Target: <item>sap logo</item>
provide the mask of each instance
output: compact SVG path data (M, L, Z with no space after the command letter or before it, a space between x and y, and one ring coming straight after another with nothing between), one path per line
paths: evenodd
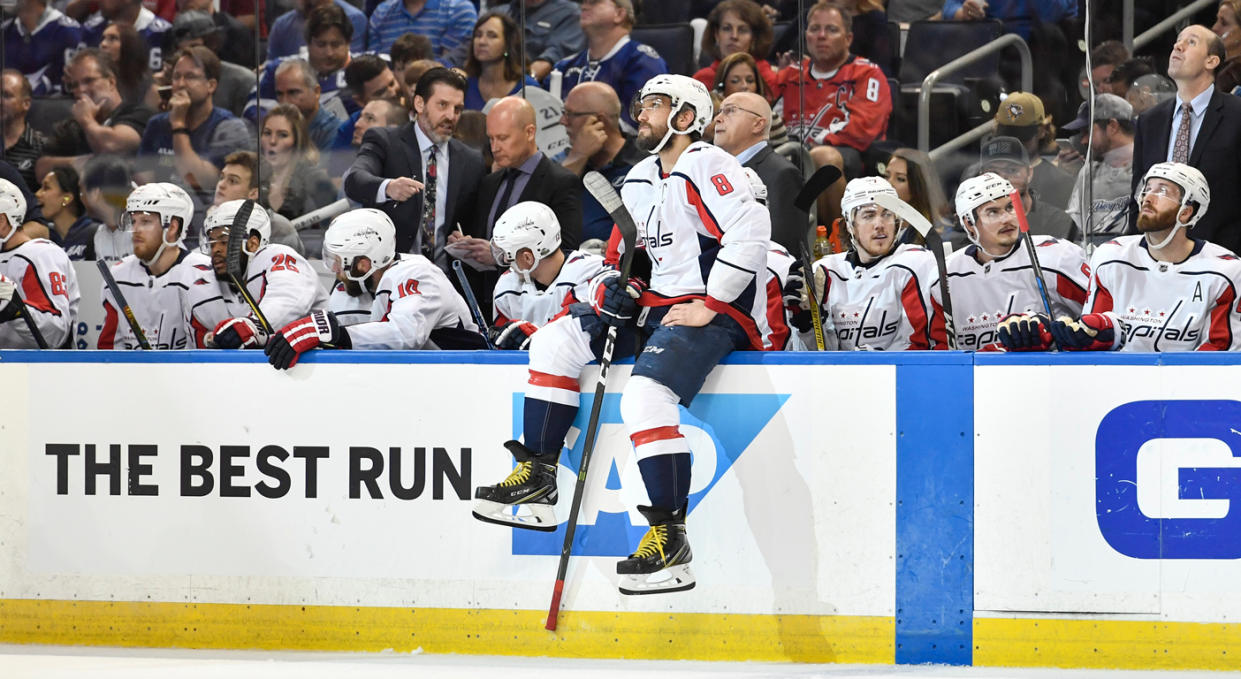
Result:
M1099 529L1109 545L1121 554L1138 559L1241 559L1241 402L1228 400L1135 401L1113 409L1102 419L1096 434L1096 512Z
M584 556L624 557L631 553L648 527L635 506L647 502L636 459L622 423L619 410L620 394L605 394L601 410L599 444L592 455L584 499L574 539L573 554ZM690 516L788 399L788 394L703 394L697 395L689 409L680 407L681 431L691 446L693 464L688 509ZM560 498L555 512L560 522L567 520L586 436L579 434L586 426L593 403L593 394L582 394L579 412L570 435L570 446L562 453L558 483ZM519 529L512 529L512 553L516 555L560 555L566 531L562 524L557 531L544 533ZM513 438L518 438L522 430L524 395L516 392L513 396Z

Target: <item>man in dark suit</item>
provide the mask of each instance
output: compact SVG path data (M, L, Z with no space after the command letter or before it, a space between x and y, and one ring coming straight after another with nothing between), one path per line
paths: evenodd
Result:
M1182 30L1169 57L1168 74L1177 84L1177 96L1142 113L1137 120L1134 143L1132 188L1136 190L1138 182L1153 164L1167 161L1182 162L1199 169L1207 179L1213 198L1210 209L1196 225L1190 235L1195 238L1205 239L1236 252L1241 248L1241 202L1236 195L1241 183L1241 98L1217 90L1213 84L1216 71L1227 56L1222 40L1206 27L1194 25ZM1130 203L1130 223L1135 224L1138 210Z
M398 253L422 253L447 272L450 261L444 248L451 234L461 230L472 221L478 185L484 174L481 154L452 137L463 107L466 80L447 68L435 68L427 71L416 84L413 99L415 120L398 128L371 127L366 132L356 158L345 176L345 195L365 206L381 209L391 217L397 228L396 245Z
M793 206L794 198L803 186L803 175L791 162L774 152L767 140L772 119L770 106L761 95L739 92L729 96L722 102L715 120L714 143L738 159L744 167L752 168L767 187L767 206L771 217L772 231L771 238L797 256L808 239L809 222L807 213Z
M482 179L478 189L474 218L465 230L466 236L451 235L450 239L464 254L463 258L473 260L475 268L483 267L481 274L470 272L470 279L485 314L490 314L492 292L499 274L489 241L494 223L505 210L519 202L534 201L550 206L561 225L562 250L570 251L577 248L581 241L582 224L581 183L575 174L547 158L536 146L535 111L528 101L511 95L498 101L487 115L487 133L496 170Z

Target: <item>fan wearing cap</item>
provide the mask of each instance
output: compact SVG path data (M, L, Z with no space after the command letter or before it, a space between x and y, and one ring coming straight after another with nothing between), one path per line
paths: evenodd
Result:
M29 314L50 348L65 346L72 335L80 297L75 271L65 251L59 246L46 239L30 237L23 227L27 203L20 189L8 180L0 179L0 349L38 348L37 342L24 321L17 320L24 314Z
M1079 135L1082 148L1090 141L1095 161L1090 168L1083 167L1079 172L1066 212L1093 243L1097 244L1125 232L1128 225L1127 215L1130 196L1132 168L1134 129L1132 106L1121 97L1107 93L1095 95L1094 120L1090 119L1088 104L1084 102L1079 109L1077 119L1063 127ZM1088 218L1084 220L1082 203L1085 185L1088 178L1091 183L1092 204L1087 208Z
M120 222L120 230L130 234L133 252L112 266L111 272L151 347L155 349L185 349L194 347L190 323L190 291L197 287L214 285L210 258L199 252L191 252L184 247L185 234L194 213L194 206L188 194L178 186L168 183L151 183L136 188L128 197ZM105 319L98 341L98 349L139 349L140 345L131 328L121 315L121 306L106 286L101 286L101 299Z
M270 242L272 228L268 213L259 205L249 200L231 200L216 206L208 215L204 224L201 251L211 257L217 286L196 286L192 289L191 321L196 345L201 348L257 348L266 344L267 336L246 302L234 286L228 270L228 248L232 228L242 228L247 233L239 251L246 270L238 277L272 327L282 327L296 319L327 307L327 293L307 260L290 247ZM250 211L245 223L238 225L238 219L248 203Z
M1010 182L995 174L988 173L965 180L958 188L955 199L956 213L971 244L949 256L946 261L958 348L965 350L992 348L997 341L997 322L1010 315L1041 311L1043 306L1027 249L1020 244L1020 227L1011 195L1015 189ZM1078 315L1086 299L1089 273L1084 252L1077 244L1047 236L1032 236L1046 280L1048 298L1055 315ZM938 304L940 297L937 285L932 292Z
M396 229L388 215L374 208L361 208L335 217L324 235L323 259L339 281L330 296L327 310L317 310L278 329L264 348L270 363L281 371L295 366L302 354L313 349L483 349L486 344L466 305L442 271L423 255L397 254L395 247Z
M1199 170L1180 163L1158 163L1150 168L1140 182L1135 199L1139 210L1137 225L1140 235L1123 236L1099 246L1092 255L1090 288L1085 315L1062 316L1053 321L1040 314L1025 317L1023 331L1011 334L1004 342L1010 348L1034 350L1046 348L1051 338L1064 350L1116 350L1146 352L1209 350L1230 351L1241 349L1241 317L1237 312L1241 259L1222 247L1190 236L1189 232L1208 210L1212 196L1206 180Z
M1016 137L1024 148L1032 174L1027 184L1034 189L1041 202L1049 203L1062 211L1067 204L1073 187L1073 176L1039 155L1039 130L1045 119L1044 105L1038 96L1025 92L1013 92L1000 103L994 118L996 125L996 137Z
M1032 187L1033 171L1025 146L1017 138L997 136L983 144L978 173L994 173L1009 181L1021 195L1023 206L1027 214L1031 235L1045 235L1076 241L1078 237L1078 229L1062 208L1048 202Z
M560 247L560 226L554 212L541 202L525 201L516 204L504 212L495 224L491 241L494 258L499 265L508 267L500 276L494 288L493 304L494 324L490 331L497 349L525 349L531 337L536 330L560 315L572 304L588 300L589 282L604 269L604 259L600 256L580 251L565 252Z

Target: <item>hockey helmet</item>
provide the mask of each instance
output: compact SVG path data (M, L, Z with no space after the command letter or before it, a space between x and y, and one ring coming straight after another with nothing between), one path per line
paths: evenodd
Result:
M150 213L158 216L163 232L161 236L161 244L152 257L144 263L150 265L156 261L167 248L180 246L194 215L194 205L188 194L180 187L170 183L157 182L139 186L131 192L126 201L126 210L120 221L121 231L131 231L133 227L133 214L138 213ZM173 217L179 218L179 235L175 241L169 241L166 236Z
M1149 246L1157 250L1170 243L1178 228L1192 228L1206 212L1211 199L1209 185L1203 174L1196 168L1181 163L1163 162L1151 166L1144 175L1135 194L1135 201L1140 208L1143 199L1147 192L1148 181L1153 178L1159 178L1175 184L1181 188L1181 198L1173 229L1161 243L1157 244L1147 241ZM1186 206L1193 206L1193 212L1187 222L1180 222L1180 214Z
M651 153L658 153L663 147L672 134L704 133L714 116L714 108L712 100L705 85L691 77L673 74L660 74L647 81L640 91L637 98L633 103L631 114L636 122L643 102L650 96L659 95L670 97L670 113L668 119L667 132ZM677 130L672 122L687 105L694 111L694 120L683 130Z
M224 202L209 212L204 222L202 244L203 251L209 253L211 240L227 239L238 213L247 201L243 198ZM247 255L252 255L269 243L271 232L271 222L266 210L251 200L253 207L245 225L245 232L247 237L253 232L257 232L259 239L259 246L253 251L247 251L243 245L242 252Z
M1006 253L992 253L984 248L980 242L976 219L976 209L992 201L1010 196L1016 190L1011 183L997 174L988 172L965 180L958 187L955 199L956 212L969 241L992 257L1004 257L1016 247L1015 243Z
M888 181L880 177L863 177L850 180L846 185L841 202L841 212L851 236L854 230L853 218L857 208L873 204L876 202L874 197L879 194L885 194L899 199L897 192Z
M373 208L361 208L344 213L333 220L324 234L323 247L323 259L332 271L344 274L348 279L360 282L365 280L373 273L391 264L395 259L395 227L388 214ZM370 260L371 268L362 276L354 276L353 265L362 256Z
M544 259L561 246L561 229L556 215L547 205L533 201L522 201L510 207L496 220L491 241L492 252L497 264L509 267L518 274L526 276ZM526 248L534 255L534 263L529 269L523 270L518 268L517 260L518 252Z
M0 214L7 217L10 228L8 232L0 241L0 247L11 238L24 223L27 205L24 195L16 185L9 181L0 178Z

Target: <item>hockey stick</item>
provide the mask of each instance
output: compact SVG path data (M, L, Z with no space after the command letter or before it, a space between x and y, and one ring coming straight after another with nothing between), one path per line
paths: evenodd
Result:
M295 231L300 231L304 229L312 227L322 222L329 221L350 209L349 203L347 199L341 199L328 205L305 214L291 221L291 225Z
M230 282L236 287L262 329L270 337L273 333L273 329L251 294L242 282L245 276L246 266L241 257L243 247L248 237L248 231L244 228L256 206L255 202L247 199L238 210L230 227L226 259L226 267Z
M453 270L461 286L471 314L483 337L487 350L495 349L488 332L489 327L484 318L471 286L466 277L461 261L454 259L452 263Z
M1035 277L1041 300L1050 322L1054 321L1054 316L1050 304L1046 282L1029 229L1028 219L1019 192L1015 190L1010 194L1021 232L1021 238L1025 243ZM1052 350L1058 350L1058 346L1053 339L1051 343Z
M958 348L952 312L952 304L947 277L947 270L942 240L939 233L925 217L914 208L898 198L889 195L879 194L875 196L876 203L892 212L899 218L909 224L924 237L927 247L935 258L938 273L947 342L950 350Z
M610 324L599 361L600 371L590 415L585 433L586 437L573 497L551 602L545 629L555 631L576 526L583 499L588 467L595 446L598 428L618 327ZM628 280L635 252L637 229L632 217L607 179L597 172L591 170L583 177L583 183L592 196L608 211L621 235L624 248L620 263L620 277L622 284Z
M151 350L151 347L140 325L137 321L132 310L111 273L108 264L103 260L96 260L97 267L107 288L121 308L122 312L135 336L140 347L144 350Z
M817 351L824 351L826 347L818 296L814 279L813 264L805 237L800 240L799 254L802 261L803 275L808 277L806 281L811 316ZM829 165L816 170L807 181L794 199L794 207L806 213L815 200L830 186L840 179L842 174L839 168Z
M16 283L11 297L19 309L18 315L22 317L34 340L38 348L42 350L49 348L46 341L33 318L30 312L30 307L26 305L20 294L16 288Z

